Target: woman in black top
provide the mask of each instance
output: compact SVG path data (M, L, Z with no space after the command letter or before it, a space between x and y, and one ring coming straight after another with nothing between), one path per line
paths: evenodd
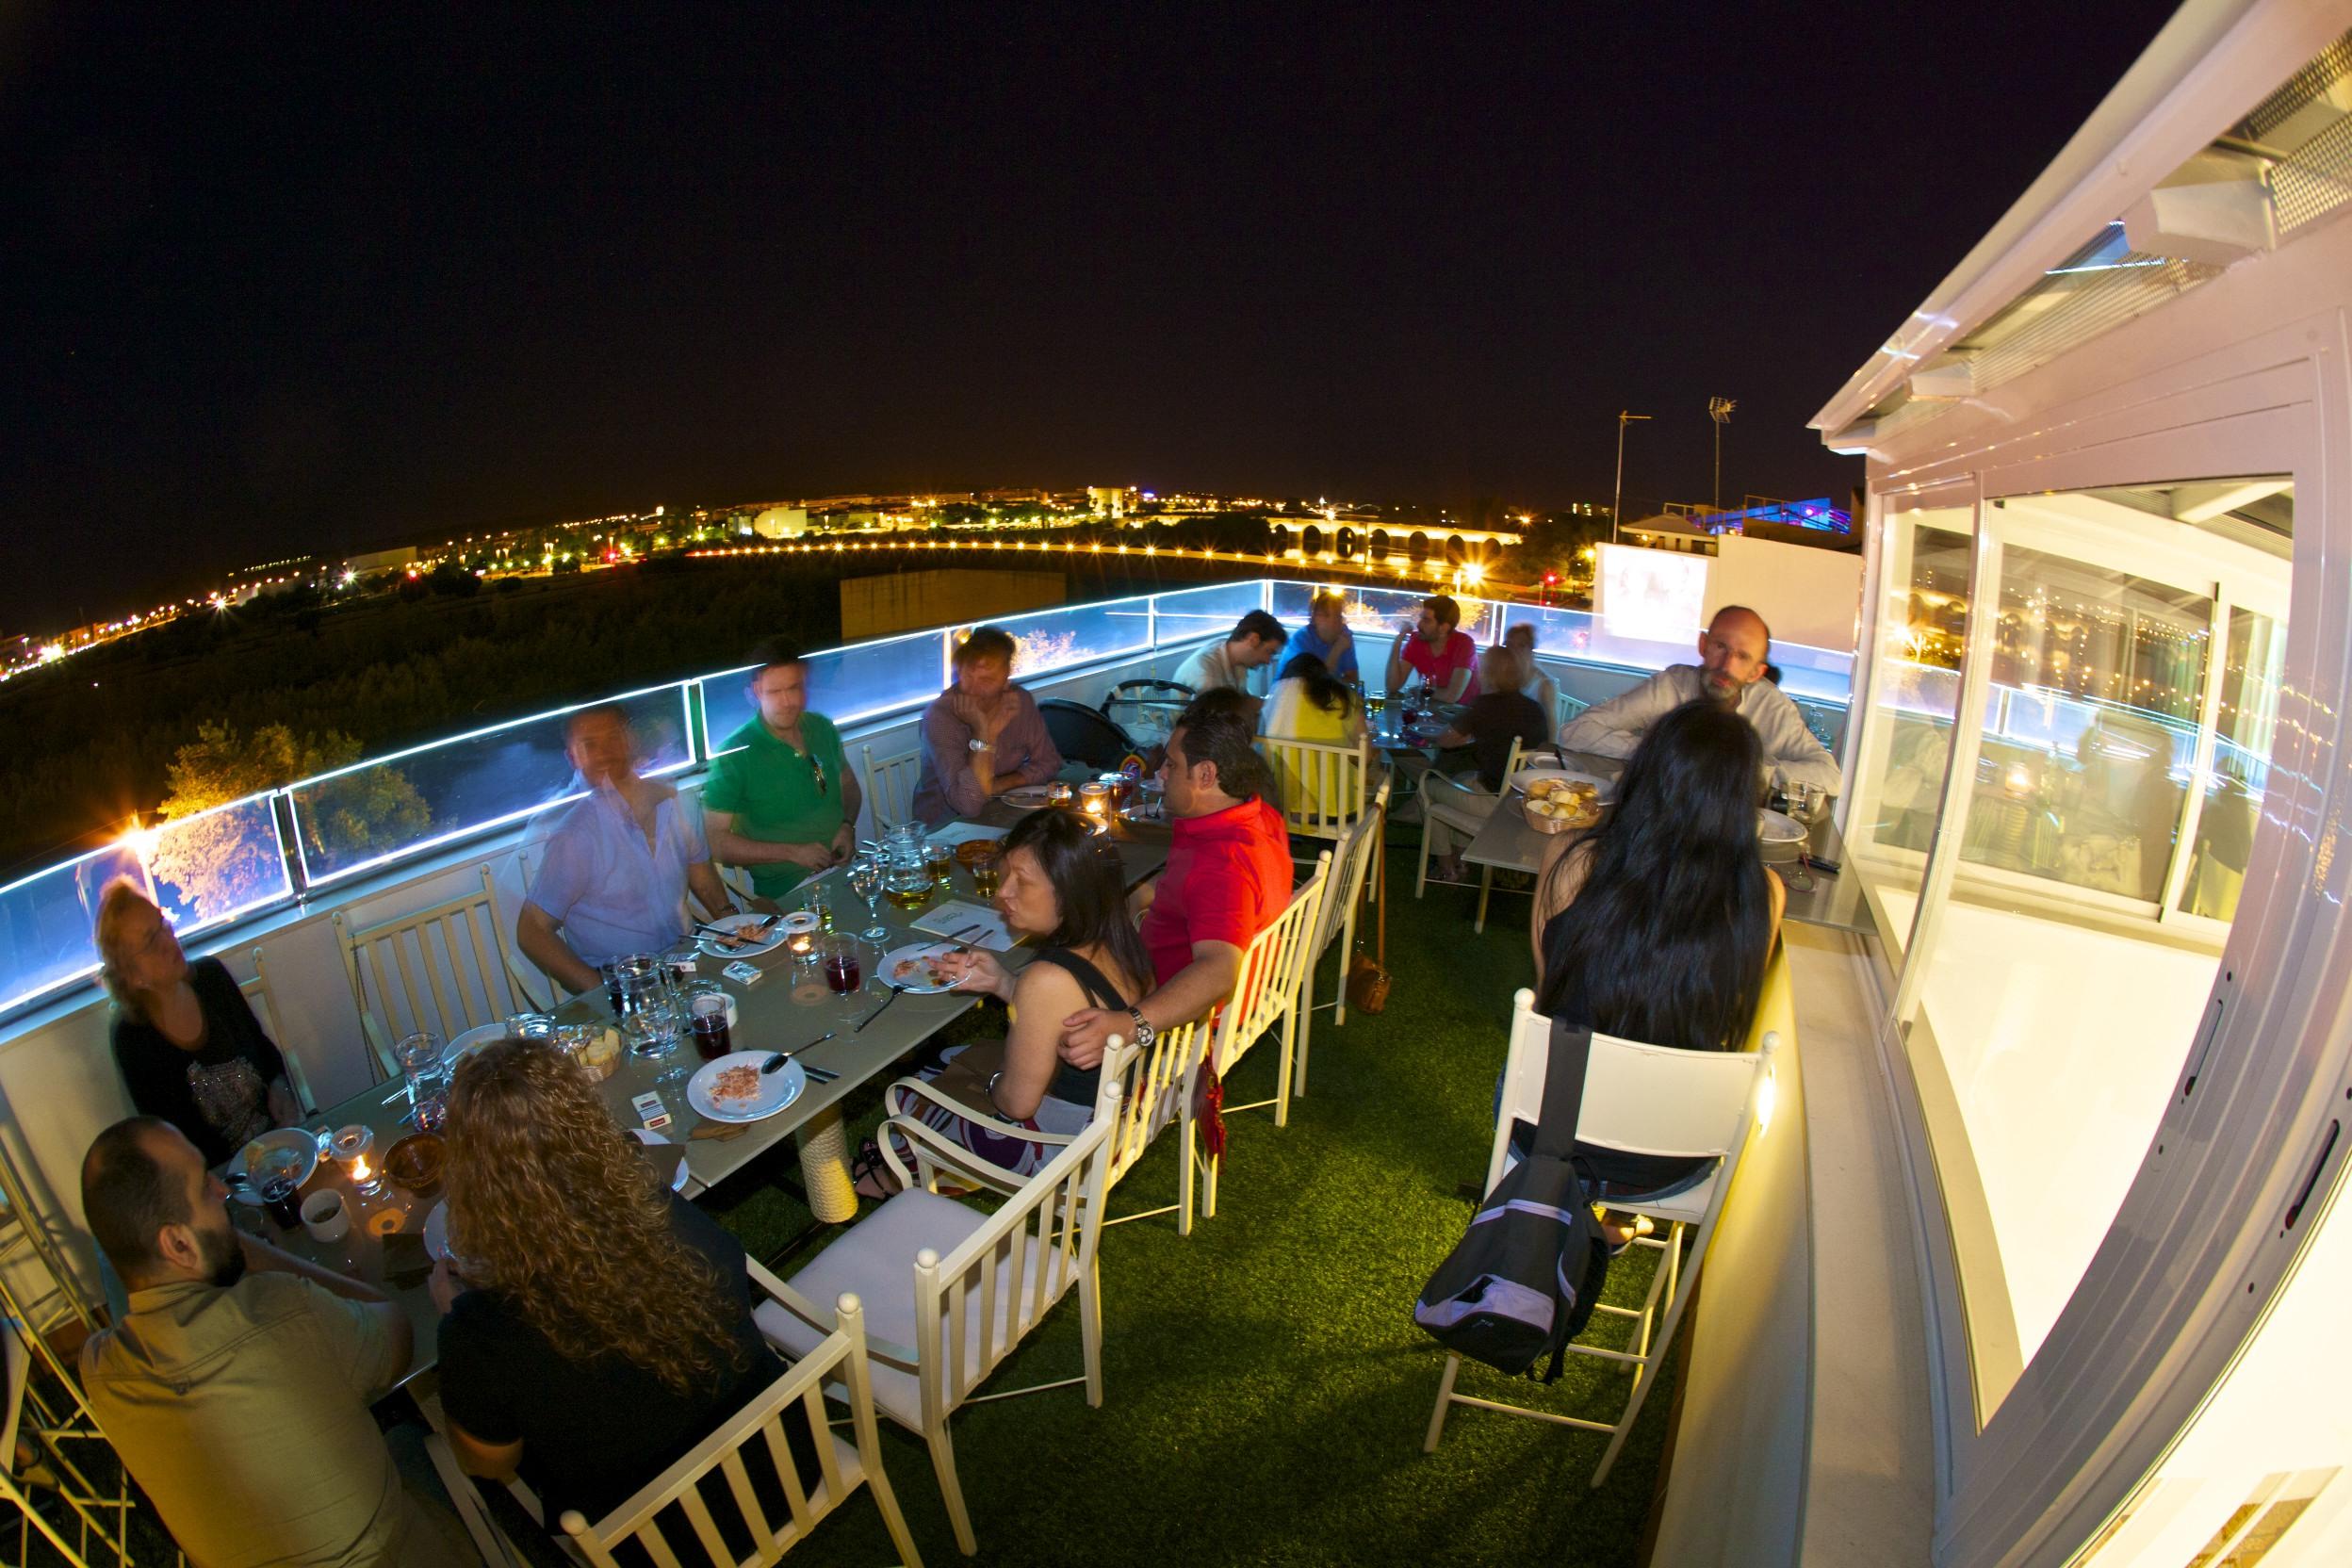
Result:
M1424 819L1436 875L1445 880L1460 880L1465 874L1459 854L1496 808L1505 782L1503 775L1514 741L1527 752L1550 744L1549 722L1540 706L1518 689L1519 661L1508 647L1491 645L1480 656L1478 678L1481 692L1435 743L1448 762L1467 755L1476 779L1431 771L1423 776Z
M755 1324L744 1250L729 1233L666 1188L610 1115L596 1086L568 1057L540 1042L508 1038L469 1057L453 1080L446 1129L449 1247L459 1261L436 1264L431 1293L445 1315L438 1340L440 1389L453 1451L468 1473L502 1480L519 1473L540 1496L550 1527L568 1508L595 1522L628 1499L784 1373ZM795 1408L786 1421L804 1476L814 1475L814 1451Z
M246 1142L273 1128L298 1123L303 1113L289 1085L283 1056L257 1021L237 983L216 958L189 962L158 908L129 879L118 879L102 893L95 933L103 979L117 1006L110 1036L118 1069L137 1110L171 1121L189 1138L210 1167L223 1164Z
M1045 808L1024 817L1006 837L998 906L1014 935L1038 938L1046 944L1016 976L982 948L950 957L943 966L962 971L958 990L993 995L1008 1002L1008 1032L1001 1048L991 1043L958 1048L926 1076L937 1080L950 1063L965 1058L950 1081L966 1085L974 1107L1031 1131L1066 1135L1084 1130L1093 1115L1100 1069L1074 1070L1059 1058L1063 1019L1088 1007L1124 1012L1151 988L1151 962L1127 911L1123 874L1117 856L1072 812ZM887 1112L917 1116L987 1161L1025 1176L1048 1164L1059 1147L1010 1136L894 1086L884 1095ZM868 1171L870 1193L889 1174Z

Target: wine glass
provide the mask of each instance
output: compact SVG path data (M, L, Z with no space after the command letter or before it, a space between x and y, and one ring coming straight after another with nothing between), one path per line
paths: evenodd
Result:
M879 921L877 902L882 890L882 872L880 864L871 855L860 855L850 863L845 874L850 890L865 904L870 924L860 935L869 942L881 943L890 936L889 928Z
M841 1001L840 1006L848 1011L855 1011L855 998L862 988L864 973L861 949L858 939L846 934L831 933L821 937L817 949L822 972L828 988Z
M1816 885L1809 872L1810 831L1826 799L1825 792L1818 786L1790 782L1784 787L1786 814L1806 830L1805 837L1798 841L1796 870L1788 884L1791 890L1811 890Z

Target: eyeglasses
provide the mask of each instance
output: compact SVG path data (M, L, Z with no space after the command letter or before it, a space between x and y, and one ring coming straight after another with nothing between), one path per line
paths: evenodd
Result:
M822 760L812 754L810 759L815 787L821 796L826 794L828 791L827 776Z

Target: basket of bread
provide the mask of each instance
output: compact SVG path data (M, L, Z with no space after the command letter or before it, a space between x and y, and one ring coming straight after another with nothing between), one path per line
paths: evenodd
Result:
M1527 781L1523 809L1529 825L1539 832L1552 834L1592 826L1601 817L1601 804L1597 787L1588 780L1554 777L1538 777Z

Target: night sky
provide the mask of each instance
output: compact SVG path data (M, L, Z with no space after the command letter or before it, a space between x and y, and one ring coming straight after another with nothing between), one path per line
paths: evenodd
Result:
M1519 13L1477 7L1087 8L656 6L610 21L558 8L0 7L0 254L8 371L0 377L0 630L53 629L133 608L248 563L611 512L859 490L1115 483L1456 503L1488 493L1536 506L1609 496L1618 407L1658 416L1628 441L1627 498L1707 498L1710 395L1740 400L1725 446L1725 494L1844 495L1861 466L1824 453L1804 421L2018 196L2147 43L2166 8L2024 5L1591 6L1558 0Z

